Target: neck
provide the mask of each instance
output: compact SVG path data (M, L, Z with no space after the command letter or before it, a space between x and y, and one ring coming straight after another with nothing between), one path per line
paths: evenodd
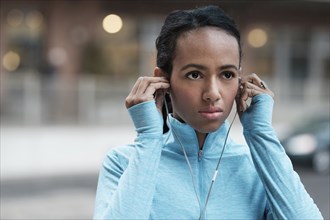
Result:
M207 135L207 133L202 133L195 130L197 136L199 147L199 149L202 149Z

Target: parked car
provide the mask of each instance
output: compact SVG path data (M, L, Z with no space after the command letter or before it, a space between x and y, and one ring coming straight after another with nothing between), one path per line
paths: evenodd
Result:
M330 167L330 125L329 116L324 117L320 117L305 121L294 127L291 132L289 132L287 136L281 140L281 142L286 151L287 154L291 159L294 164L301 165L310 165L316 171L322 173L329 173Z

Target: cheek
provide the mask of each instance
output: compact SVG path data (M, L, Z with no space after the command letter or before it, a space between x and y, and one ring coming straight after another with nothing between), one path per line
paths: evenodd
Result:
M237 94L237 89L235 88L231 88L226 94L226 98L229 100L233 101L235 98Z
M234 87L230 89L229 88L228 92L223 95L223 99L225 100L227 106L231 106L231 108L233 104L237 95L237 89L238 88Z
M172 88L171 93L172 102L177 106L184 106L190 103L193 103L193 98L198 96L196 95L198 94L194 94L194 90L187 88L185 88L181 86L182 87L176 88Z
M173 83L172 85L171 83L171 99L172 103L173 111L183 116L182 114L186 115L186 113L191 111L194 106L198 106L199 97L198 90L196 89L192 89L190 85L190 87L185 86L182 82L177 84Z

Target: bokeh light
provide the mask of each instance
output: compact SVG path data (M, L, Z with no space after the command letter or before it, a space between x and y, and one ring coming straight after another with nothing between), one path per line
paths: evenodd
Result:
M9 12L7 16L7 22L9 25L9 26L13 27L17 27L21 25L23 21L24 17L24 16L23 12L17 9L14 9L10 11Z
M13 51L8 51L4 56L2 62L3 66L6 70L11 72L16 70L19 67L20 63L20 55L17 53Z
M54 66L60 66L64 64L67 60L67 53L65 49L61 47L53 47L55 48L51 48L48 53L48 59L51 65L52 64Z
M26 22L27 26L31 28L32 29L36 29L40 27L42 25L43 21L43 15L38 11L32 11L28 13L26 17Z
M121 17L118 17L120 16L113 14L111 14L107 16L103 19L103 28L106 32L111 33L115 33L119 32L122 28L123 24Z
M258 28L251 30L248 34L248 43L253 47L258 48L262 47L267 43L268 37L268 36L265 30Z

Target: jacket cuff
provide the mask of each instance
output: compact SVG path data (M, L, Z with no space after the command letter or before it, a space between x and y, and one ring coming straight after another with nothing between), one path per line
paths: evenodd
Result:
M154 100L153 100L145 102L141 103L140 103L129 108L128 111L138 134L143 134L141 133L147 134L162 135L163 131L163 120L161 115L159 111L158 111Z
M243 114L241 119L244 129L244 131L256 130L268 130L270 129L267 129L272 127L272 116L273 110L274 100L270 95L266 94L261 94L252 98L252 101L250 107Z

